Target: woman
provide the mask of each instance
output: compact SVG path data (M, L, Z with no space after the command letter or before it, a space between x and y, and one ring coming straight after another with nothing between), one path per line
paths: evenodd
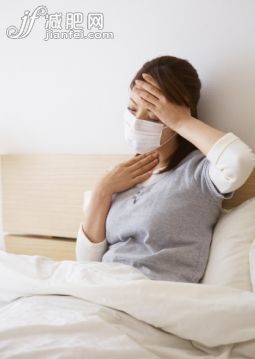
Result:
M161 56L145 63L131 82L129 104L124 116L125 139L137 155L117 165L101 178L97 182L91 194L90 202L85 212L85 217L79 228L76 246L76 257L78 261L91 260L107 262L119 262L135 267L150 279L189 282L199 282L203 277L208 260L211 241L214 227L221 213L222 200L231 198L235 190L242 186L252 172L255 162L255 154L241 139L231 132L225 133L204 123L197 118L197 107L200 95L201 83L194 67L186 60L171 56Z

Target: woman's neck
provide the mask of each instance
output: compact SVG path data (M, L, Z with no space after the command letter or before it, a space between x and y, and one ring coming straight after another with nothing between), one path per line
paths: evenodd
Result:
M154 170L162 168L160 167L165 167L168 165L170 157L171 157L177 148L178 146L177 137L175 137L174 140L169 143L166 143L161 147L157 149L156 149L159 154L159 163L152 169Z

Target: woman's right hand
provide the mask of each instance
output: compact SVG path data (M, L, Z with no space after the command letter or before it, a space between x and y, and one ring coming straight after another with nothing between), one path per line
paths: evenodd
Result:
M150 177L152 173L153 168L158 164L159 159L159 155L156 151L148 153L139 155L130 159L131 160L121 162L115 166L105 175L99 180L98 185L110 194L124 191L130 188L139 183L144 181Z

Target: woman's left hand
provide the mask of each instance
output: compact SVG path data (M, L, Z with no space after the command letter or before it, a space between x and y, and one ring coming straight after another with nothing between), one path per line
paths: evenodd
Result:
M181 120L187 119L191 117L191 112L189 107L185 106L178 105L170 101L165 97L160 88L156 82L153 77L148 74L141 74L146 81L137 80L135 81L136 85L132 88L135 92L140 98L142 103L144 103L145 107L154 113L158 118L161 121L167 126L176 131L177 128Z

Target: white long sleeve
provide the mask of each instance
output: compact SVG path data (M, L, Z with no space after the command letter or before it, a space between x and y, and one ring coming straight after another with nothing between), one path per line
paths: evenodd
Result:
M216 142L207 154L206 158L210 161L209 170L209 177L217 188L223 194L234 191L243 185L246 181L255 167L255 154L250 147L237 136L231 132L228 132Z
M76 245L75 249L76 253L76 260L79 261L101 261L103 255L107 248L107 243L106 238L101 242L97 243L91 242L85 234L83 230L82 223L80 223L76 241Z

